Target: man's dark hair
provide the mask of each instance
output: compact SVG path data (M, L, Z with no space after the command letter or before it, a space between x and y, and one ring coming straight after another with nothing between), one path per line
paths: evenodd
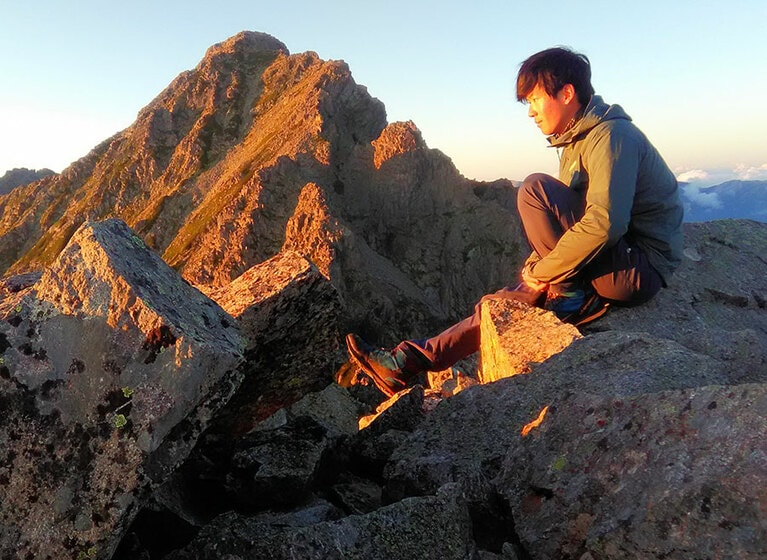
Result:
M521 64L517 79L517 100L523 102L539 82L548 95L553 97L568 83L573 85L580 105L586 106L594 93L594 89L591 83L591 69L589 60L587 56L562 47L554 47L532 55Z

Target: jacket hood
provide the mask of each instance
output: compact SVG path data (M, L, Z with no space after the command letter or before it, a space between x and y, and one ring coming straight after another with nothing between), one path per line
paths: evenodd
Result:
M589 103L584 110L584 114L574 125L574 126L561 135L552 135L547 138L552 147L560 147L573 141L589 132L589 131L602 122L618 119L622 119L630 121L631 117L626 113L620 105L609 105L604 102L601 96L593 95Z

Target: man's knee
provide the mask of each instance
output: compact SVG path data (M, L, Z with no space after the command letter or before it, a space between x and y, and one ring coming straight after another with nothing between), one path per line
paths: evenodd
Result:
M526 177L519 187L517 198L517 203L518 207L525 205L539 207L548 198L546 192L545 184L554 178L544 173L535 173Z
M529 175L524 179L519 188L520 193L523 193L527 195L531 195L540 194L545 192L545 183L555 178L545 173L535 173L530 175Z

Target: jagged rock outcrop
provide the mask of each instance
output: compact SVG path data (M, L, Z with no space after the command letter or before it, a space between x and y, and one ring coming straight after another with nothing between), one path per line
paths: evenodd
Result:
M98 224L84 223L58 258L31 287L10 283L0 300L2 361L0 368L0 396L3 412L0 416L0 525L0 557L109 558L152 485L161 481L184 460L216 410L230 397L241 378L237 367L242 358L242 341L234 321L217 305L187 284L121 222L113 220Z
M29 184L38 180L55 174L52 170L45 168L36 170L24 168L15 168L6 172L0 179L0 195L7 194L17 187L23 185Z
M141 112L132 126L110 138L58 176L18 189L0 201L0 270L15 273L36 270L53 261L82 221L119 217L188 281L206 291L223 288L250 268L290 248L315 263L334 285L343 299L349 324L379 338L393 339L404 331L432 330L463 314L484 293L502 286L515 272L524 252L515 212L498 202L497 190L510 189L512 184L488 185L464 179L444 154L429 149L413 123L387 123L383 104L354 82L348 67L341 61L322 61L315 53L291 54L281 42L264 34L245 32L210 48L196 69L181 74Z

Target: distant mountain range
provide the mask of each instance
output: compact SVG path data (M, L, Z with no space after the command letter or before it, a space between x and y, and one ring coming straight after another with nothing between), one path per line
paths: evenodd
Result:
M16 168L6 172L0 179L0 195L6 194L18 186L29 184L42 178L56 174L51 170L46 168L37 170L22 168Z
M685 222L699 222L730 218L744 218L763 222L767 222L767 180L732 180L716 185L702 188L690 183L680 183L685 210Z

